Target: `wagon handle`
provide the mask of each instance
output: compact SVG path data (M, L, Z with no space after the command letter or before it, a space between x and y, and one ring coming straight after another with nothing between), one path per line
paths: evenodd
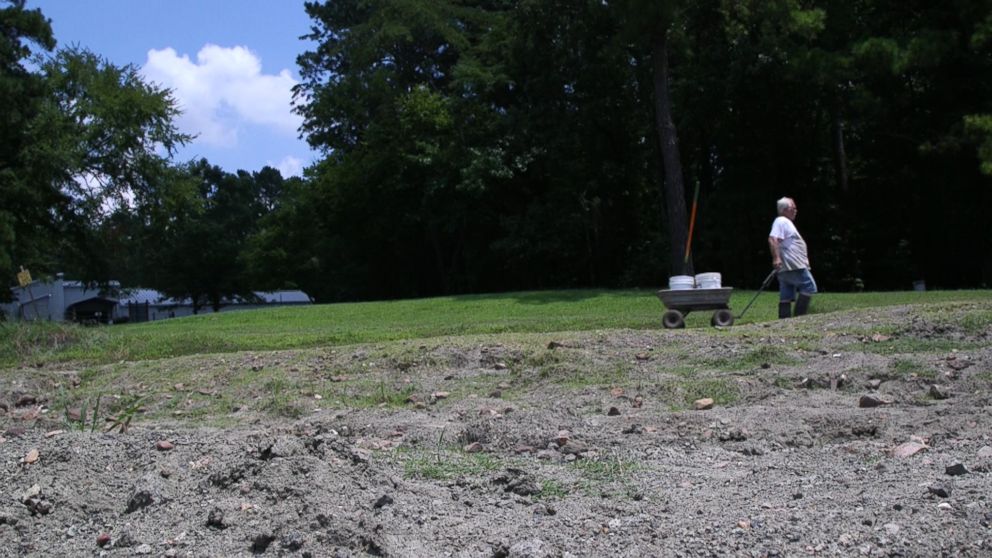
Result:
M747 305L737 317L736 319L740 319L751 306L755 301L761 293L771 282L773 278L776 274L778 270L773 269L765 279L757 292Z

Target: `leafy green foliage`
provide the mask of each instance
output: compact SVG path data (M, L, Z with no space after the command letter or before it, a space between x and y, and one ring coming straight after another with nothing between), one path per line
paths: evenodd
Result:
M75 47L33 57L31 71L22 63L31 56L28 43L33 42L46 51L53 51L55 44L49 23L38 10L24 10L24 2L17 0L0 10L0 118L3 122L0 138L0 249L0 275L10 279L16 266L27 266L38 277L54 271L68 271L82 279L108 279L107 256L100 248L96 233L109 208L125 206L132 199L141 197L160 175L166 163L158 150L168 154L190 138L178 132L171 121L178 114L169 92L143 82L134 66L117 67L91 52ZM4 289L0 297L10 296Z

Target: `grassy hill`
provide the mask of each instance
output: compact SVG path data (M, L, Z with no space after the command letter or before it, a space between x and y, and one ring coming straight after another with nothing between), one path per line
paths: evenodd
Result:
M184 355L294 349L477 334L536 333L614 329L658 329L664 308L652 291L573 290L442 297L425 299L319 305L230 312L111 327L82 327L70 324L34 323L26 324L0 323L0 367L57 363L98 364L177 357ZM815 297L811 312L819 314L848 309L913 304L992 300L992 290L822 294ZM738 325L775 319L776 293L763 292ZM737 315L754 296L754 291L740 291L733 294L730 305ZM699 312L688 315L688 328L709 327L710 312Z

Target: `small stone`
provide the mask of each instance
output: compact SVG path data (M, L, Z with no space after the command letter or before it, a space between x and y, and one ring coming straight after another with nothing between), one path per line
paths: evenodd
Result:
M111 538L109 534L105 533L100 533L96 539L96 544L100 547L104 547L110 542Z
M555 441L558 446L564 446L569 440L572 434L567 430L560 430L557 435Z
M943 400L948 398L949 394L946 389L940 386L934 384L930 386L929 393L930 397L937 400Z
M156 449L160 451L168 451L174 449L174 444L166 440L161 440L156 443Z
M693 405L695 410L705 410L712 409L715 403L712 398L703 398L695 401Z
M606 414L609 416L618 416L621 414L619 409L616 407L610 407Z
M862 395L859 400L859 408L869 408L878 407L887 403L880 398L872 395Z
M499 370L505 370L507 369L507 365L505 363L501 362L496 362L494 365L494 369Z
M969 472L965 466L961 463L957 463L952 465L945 467L945 474L952 476L958 476L968 474Z
M465 453L478 453L482 452L484 448L481 443L477 442L472 443L467 445L462 448Z
M560 451L567 456L580 456L589 451L588 446L574 440L569 440L567 443L561 446Z
M928 449L928 445L915 441L911 441L899 445L891 450L891 456L899 458L904 458L909 457L923 450Z
M941 498L946 498L950 497L951 492L951 488L946 486L940 485L935 485L927 488L929 493Z
M875 390L879 389L882 383L882 380L878 379L871 379L866 382L866 386L870 389Z
M949 503L945 502L942 502L937 505L938 509L942 510L946 510L948 511L953 510L953 506Z
M431 398L434 400L439 400L448 398L450 396L450 392L442 391L438 391L431 394Z
M39 451L36 449L31 449L27 454L22 460L25 464L32 464L38 461L39 457Z
M887 523L882 527L889 536L894 536L898 534L900 530L900 525L893 523Z
M968 361L957 360L953 360L948 362L948 366L957 371L963 370L965 368L969 367L972 363Z
M136 548L135 552L142 555L151 554L152 552L152 546L146 543L143 543Z

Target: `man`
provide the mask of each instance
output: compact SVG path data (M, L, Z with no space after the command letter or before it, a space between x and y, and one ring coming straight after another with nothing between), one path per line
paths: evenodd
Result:
M790 198L784 197L777 201L778 217L774 220L769 237L769 242L774 268L778 271L777 276L780 290L779 319L806 314L813 294L817 292L816 283L811 273L806 244L794 224L797 212L796 203ZM794 315L792 311L792 301L795 300Z

